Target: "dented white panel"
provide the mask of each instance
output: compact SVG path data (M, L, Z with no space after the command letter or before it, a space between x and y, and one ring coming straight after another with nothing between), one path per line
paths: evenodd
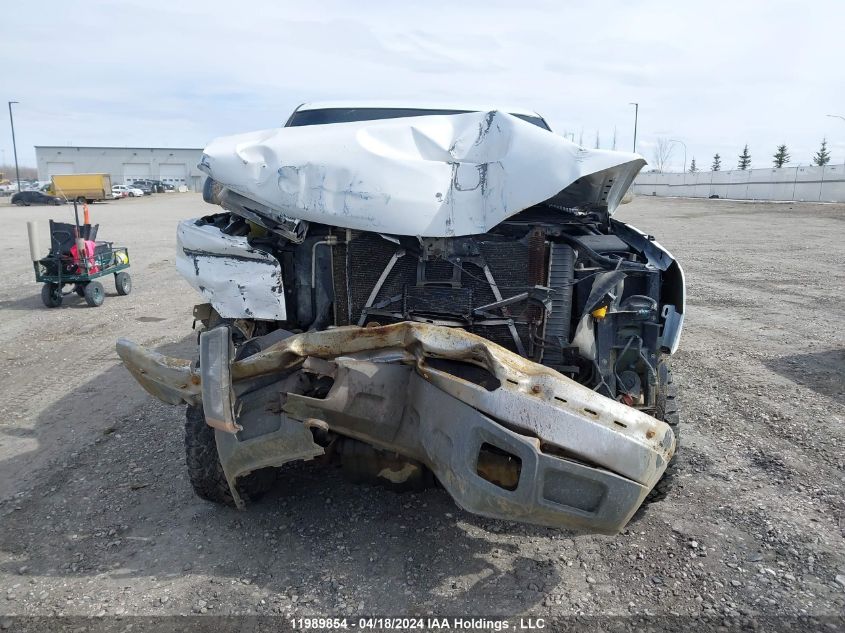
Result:
M284 216L354 229L394 234L437 237L485 233L509 217L529 207L550 200L566 206L598 206L612 213L645 161L637 154L585 149L553 133L499 111L440 116L429 116L273 129L216 139L206 148L200 168L218 182Z
M245 237L226 235L212 225L196 225L197 220L188 220L178 224L176 269L214 308L223 318L249 318L267 320L286 320L286 314L281 266L273 256L250 245Z

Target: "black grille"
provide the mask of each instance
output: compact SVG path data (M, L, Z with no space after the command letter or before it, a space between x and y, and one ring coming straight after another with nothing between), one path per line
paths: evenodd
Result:
M357 323L363 308L374 286L393 255L400 247L374 234L364 233L355 236L347 246L348 285L351 319L351 323ZM416 263L406 256L398 260L391 277L394 277L403 264L411 263L414 272ZM389 296L392 285L389 278L378 297L376 302ZM404 284L399 284L398 293L401 297Z
M426 282L451 282L454 274L454 266L451 262L442 260L437 260L433 261L429 261L425 263L425 278Z
M454 266L450 261L438 260L426 262L424 279L427 285L417 286L417 258L408 252L396 262L372 304L382 310L434 318L453 319L457 318L468 319L472 316L472 308L495 302L496 298L480 265L466 261L460 262L460 277L453 276ZM337 314L351 314L350 323L357 323L372 290L394 253L403 247L372 234L360 233L347 245L346 254L348 281L335 271L335 286L344 285L344 292L336 294L337 302L345 302L344 294L348 291L348 307L337 305ZM481 251L504 299L528 289L528 249L523 243L497 240L480 242ZM469 330L516 352L516 346L507 325L471 326ZM508 314L517 319L523 318L527 304L523 302L508 306ZM528 347L529 330L527 325L517 325L517 332L524 345ZM398 320L379 314L367 319L385 324ZM461 287L451 287L451 283L458 279Z
M425 286L407 286L405 293L405 313L431 316L456 314L466 319L470 317L473 307L473 291L469 288L460 288Z

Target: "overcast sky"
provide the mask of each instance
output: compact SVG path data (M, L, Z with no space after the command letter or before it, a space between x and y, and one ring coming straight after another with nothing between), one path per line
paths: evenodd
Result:
M76 145L202 147L215 136L279 126L300 102L336 99L392 99L459 102L526 107L542 113L558 133L571 132L593 148L598 130L603 148L610 148L615 127L619 150L632 148L633 100L640 103L638 150L651 162L657 137L683 140L700 167L709 167L714 153L721 153L723 169L733 168L744 143L749 143L753 167L768 167L777 144L787 143L794 163L807 164L825 136L836 162L845 161L845 121L824 116L845 113L845 65L843 51L844 1L803 1L610 2L426 0L416 3L359 0L355 2L216 2L203 0L77 2L49 0L35 4L7 3L0 19L0 100L21 102L14 106L19 158L23 165L35 165L33 145ZM0 128L0 147L8 164L13 161L7 110ZM684 150L677 145L670 167L681 170Z

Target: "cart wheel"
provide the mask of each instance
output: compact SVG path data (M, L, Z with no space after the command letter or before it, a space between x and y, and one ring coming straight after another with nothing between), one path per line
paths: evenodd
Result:
M115 273L115 283L116 289L119 295L124 296L130 294L132 287L132 281L129 273L123 272Z
M91 281L84 286L84 296L86 301L89 306L96 307L102 305L105 297L103 285L96 281Z
M74 291L79 297L84 298L85 294L84 285L80 284L76 284L74 288Z
M42 301L46 307L51 308L61 306L63 297L61 287L59 284L51 283L46 283L42 286L41 295Z

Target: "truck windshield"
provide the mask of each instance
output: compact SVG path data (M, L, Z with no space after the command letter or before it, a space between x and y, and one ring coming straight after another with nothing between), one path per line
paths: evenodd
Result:
M399 108L325 108L327 109L303 110L294 112L284 127L293 127L387 119L423 116L465 114L471 110L423 109ZM540 117L521 114L512 114L516 117L543 129L549 130L548 124Z

